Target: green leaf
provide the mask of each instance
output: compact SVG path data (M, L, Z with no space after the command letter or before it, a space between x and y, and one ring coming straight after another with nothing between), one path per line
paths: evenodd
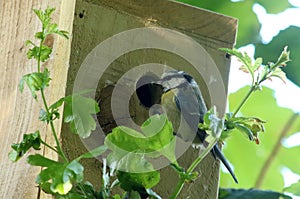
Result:
M77 161L78 161L83 158L91 158L96 157L100 155L106 151L107 150L107 146L105 145L101 145L103 146L100 146L84 154L79 156L77 159Z
M27 58L30 59L35 58L37 61L39 57L39 47L38 46L34 46L34 47L28 50L27 54Z
M52 34L56 32L58 28L58 25L54 23L53 24L49 24L47 28L47 32L48 34Z
M43 25L43 27L46 27L48 24L50 22L52 13L55 11L55 8L50 8L48 7L45 11L41 10L33 9L33 10L40 20Z
M50 109L56 109L60 107L63 103L65 101L65 97L61 98L52 104L49 108Z
M25 81L30 90L34 98L37 99L37 96L35 92L43 89L49 86L49 83L51 79L49 76L50 76L48 69L45 69L43 73L36 72L24 75L21 80L19 86L20 91L22 92L24 88L24 83Z
M129 198L132 199L141 199L139 192L135 191L130 191L129 194Z
M9 159L14 162L18 161L30 148L32 148L36 150L40 150L41 139L39 131L37 131L31 134L24 134L22 142L21 142L17 144L12 144L11 146L13 150L9 153Z
M39 120L42 121L49 121L49 116L45 110L43 109L41 109L39 113Z
M40 39L41 39L41 40L45 38L45 36L43 32L38 32L35 34L35 38ZM31 44L33 44L32 41ZM34 44L34 46L35 46L35 45Z
M46 167L50 167L58 165L59 165L63 164L56 161L49 159L39 154L35 154L37 155L30 155L27 160L27 161L30 165L37 166Z
M240 198L247 199L292 199L292 198L282 193L271 191L267 191L255 189L247 189L249 190L243 189L224 189L220 188L219 191L219 199L242 199Z
M95 190L92 184L88 182L83 182L85 183L79 183L76 185L72 187L71 191L70 191L65 195L53 194L55 193L49 192L53 195L55 195L55 198L58 199L102 199L100 195Z
M298 182L294 183L288 187L286 187L282 190L285 192L286 192L290 193L296 196L300 196L300 179Z
M207 112L204 116L204 121L203 123L199 123L198 126L200 129L205 130L208 134L210 136L206 137L206 141L211 142L208 140L214 140L217 138L219 138L223 129L224 122L223 119L218 118L218 114L216 111L216 107L214 106L209 110Z
M25 43L26 47L28 45L37 46L30 40L26 40Z
M153 155L163 155L167 157L171 162L176 161L175 152L175 136L173 135L173 131L172 124L167 120L166 116L162 115L154 115L144 122L141 128L142 133L136 131L127 127L121 126L114 128L110 134L106 136L105 143L111 150L123 155L119 156L122 157L126 153L134 152L143 153L147 153Z
M56 29L55 34L57 34L67 39L69 39L69 33L67 31L61 30L57 30Z
M122 199L120 195L118 194L117 194L113 196L113 199Z
M50 57L50 55L52 52L52 48L49 47L45 45L42 45L41 51L40 54L37 54L40 56L40 60L43 62L47 61Z
M42 23L44 20L44 15L42 10L33 9L34 12L40 20Z
M29 49L27 53L27 57L28 59L32 59L33 58L37 60L41 60L43 62L47 61L50 57L50 55L52 52L52 48L49 47L45 45L42 45L41 48L37 46L32 47L34 48ZM37 35L35 36L38 37L43 37L40 34L43 34L41 33Z
M256 59L253 66L253 71L255 71L259 69L261 67L263 60L261 57L260 57L256 58Z
M37 183L42 185L46 183L50 183L50 188L51 192L56 193L63 195L67 194L72 188L73 187L73 183L80 183L83 179L83 166L76 160L74 160L68 163L65 163L57 162L53 160L46 158L41 155L37 154L35 155L30 155L28 158L28 163L34 166L38 166L45 167L40 173L37 177L36 182Z
M246 134L250 141L253 141L254 139L254 137L252 131L246 126L238 124L235 125L238 131L239 130L241 132Z
M272 72L270 77L276 77L280 79L285 83L286 83L286 78L287 80L285 72L283 72L281 68L277 68Z
M132 191L132 190L141 192L145 191L145 189L151 188L158 184L160 180L160 174L158 171L154 171L142 173L133 173L121 171L118 171L117 174L118 179L120 183L121 188L125 190L126 191ZM134 161L134 163L136 163L141 164L137 161ZM134 159L137 160L139 159Z
M220 50L225 52L231 55L235 56L241 61L243 65L239 68L244 72L246 72L251 74L253 80L254 76L254 73L258 68L261 64L262 60L261 58L257 58L254 63L255 64L252 64L252 60L246 52L242 53L235 49L220 48Z
M65 104L64 113L64 122L69 123L70 123L71 131L72 129L73 133L78 134L81 138L85 138L89 137L92 131L96 129L96 124L95 120L92 115L97 114L100 110L100 109L97 102L93 99L92 99L78 95L73 95L66 97L64 100ZM60 101L58 104L59 105Z

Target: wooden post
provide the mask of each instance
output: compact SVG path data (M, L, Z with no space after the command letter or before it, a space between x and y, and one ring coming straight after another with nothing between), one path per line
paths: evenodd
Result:
M53 19L59 26L62 29L72 32L75 0L49 0L44 1L26 0L17 0L15 1L1 1L0 6L0 40L1 44L0 49L0 60L1 64L0 71L1 76L0 81L0 144L1 148L0 155L0 198L21 198L25 199L42 198L44 194L40 192L36 185L35 180L40 168L28 166L25 157L16 163L9 162L8 153L11 150L10 145L22 140L23 134L30 133L40 130L44 139L51 142L52 141L50 129L44 124L38 120L39 111L42 107L40 96L38 96L39 100L35 101L26 87L22 95L18 89L18 84L23 75L32 72L36 70L36 66L34 61L28 61L26 54L28 48L24 42L29 39L34 39L34 33L41 30L41 24L31 9L46 9L48 6L56 9ZM71 40L62 39L55 36L55 40L53 52L54 58L49 60L47 64L51 72L52 84L50 88L47 88L47 97L50 103L65 95L66 76L67 76ZM55 159L57 158L56 154L52 154L43 148L40 152ZM57 121L55 125L60 130L61 121Z

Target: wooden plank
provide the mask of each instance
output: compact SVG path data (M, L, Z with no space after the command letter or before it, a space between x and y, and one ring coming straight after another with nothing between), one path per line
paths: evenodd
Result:
M172 0L164 0L160 1L154 0L124 0L120 1L114 0L86 0L86 2L90 2L94 4L108 6L122 13L127 13L134 16L139 17L146 21L154 22L160 26L175 28L183 32L189 32L196 36L202 35L206 38L224 42L230 45L235 43L237 27L237 19L213 12L196 7L195 7Z
M24 43L28 39L32 39L35 32L41 29L40 23L32 11L32 9L44 9L48 7L55 7L56 11L53 17L55 22L59 22L59 27L66 30L71 31L73 14L71 9L75 1L46 0L41 1L31 0L17 0L15 1L0 1L0 40L1 44L0 49L0 64L1 62L0 73L1 77L0 82L0 144L1 148L0 155L0 198L32 199L39 197L39 191L35 183L36 176L40 169L28 165L26 161L26 157L15 163L10 162L7 155L10 150L10 145L21 140L24 133L30 133L40 129L43 137L48 140L53 139L45 136L46 129L45 125L38 120L38 114L41 107L42 107L41 100L34 101L27 87L22 95L18 89L18 83L22 76L35 70L35 62L27 60L26 54L27 48ZM55 79L55 84L47 91L51 98L50 102L64 95L64 87L65 77L68 67L68 57L69 53L68 48L70 41L64 41L59 39L58 44L54 44L54 58L47 63L52 73L52 78ZM54 155L45 150L46 154L53 158L58 158ZM70 10L64 9L68 1ZM55 124L59 127L61 120ZM53 63L58 64L54 67L51 67ZM61 4L65 6L60 7Z

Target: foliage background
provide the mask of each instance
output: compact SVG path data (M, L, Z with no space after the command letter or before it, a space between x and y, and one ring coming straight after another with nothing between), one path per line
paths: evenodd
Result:
M257 188L282 192L284 187L290 185L284 182L283 168L287 168L294 173L300 175L300 140L296 146L287 146L282 144L284 140L300 131L300 118L295 111L288 108L279 107L274 96L274 90L264 87L262 92L256 92L242 109L240 114L247 116L257 116L262 119L267 120L266 128L266 132L260 135L261 141L259 145L249 142L243 135L233 132L232 135L226 143L224 150L225 155L233 165L236 174L239 180L239 184L234 183L229 174L221 172L221 177L220 186L227 188ZM289 21L285 21L288 27L280 32L268 43L263 42L260 32L262 26L253 8L258 5L262 6L268 14L278 14L291 9L297 9L297 7L287 0L242 0L238 1L222 0L198 1L200 0L178 0L178 1L202 8L234 17L239 19L239 25L236 46L237 48L251 44L255 47L255 56L263 57L265 61L272 61L274 62L286 44L291 52L291 61L284 70L287 74L288 79L298 86L300 86L300 59L297 59L297 55L300 54L300 28L296 26L288 26ZM229 108L231 112L234 109L247 92L247 88L243 88L238 91L229 95ZM299 192L290 190L286 190L299 196ZM296 190L300 190L300 182L296 185ZM261 172L264 165L266 168L265 172ZM295 93L295 95L300 95L300 93ZM300 177L293 180L297 181ZM279 145L275 145L278 141Z

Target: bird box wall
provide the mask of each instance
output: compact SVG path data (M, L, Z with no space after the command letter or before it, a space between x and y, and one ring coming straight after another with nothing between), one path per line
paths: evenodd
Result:
M224 53L217 50L222 47L230 48L234 46L236 32L237 20L208 11L172 1L142 0L76 0L75 15L73 26L70 65L67 81L67 95L72 93L78 77L82 75L82 66L92 51L104 42L117 35L138 28L162 28L176 32L190 38L202 46L216 65L210 65L211 59L204 60L206 70L210 71L212 66L221 75L218 83L223 85L224 89L223 94L219 95L212 93L209 82L217 81L208 74L198 72L191 62L184 57L176 55L177 50L169 51L164 49L146 48L140 48L120 54L108 65L104 69L101 63L86 75L84 84L95 85L95 97L99 102L101 110L98 115L99 125L93 134L97 134L100 128L107 133L116 125L110 109L111 101L111 96L117 82L122 78L121 89L124 94L131 92L128 85L135 84L142 76L143 71L138 71L132 75L122 79L125 74L135 68L142 65L146 68L157 67L159 72L163 71L166 65L178 70L183 70L194 76L201 89L208 107L216 104L219 113L223 114L225 110L228 81L230 59L226 57ZM193 183L187 184L178 198L217 198L219 173L219 163L209 154L201 163L197 170L200 174L199 178ZM129 109L128 115L118 115L119 118L125 118L122 124L126 125L129 120L133 120L135 124L139 125L149 117L149 110L141 105L135 92L129 100L128 107L120 106L117 110ZM63 125L61 136L64 150L71 159L76 157L87 150L81 140L70 132L68 125ZM162 168L160 185L153 189L165 198L170 195L179 178L171 168ZM91 159L84 162L86 179L99 186L101 180L101 162L95 159ZM179 162L186 167L197 157L198 153L196 149L190 148L180 157ZM113 54L123 46L111 45L105 48L98 54L94 54L94 59L102 55L105 60L110 59ZM166 36L161 41L168 41L179 46L188 46L185 40L176 40ZM90 77L98 73L99 69L102 75L97 79ZM137 41L129 36L128 45Z

